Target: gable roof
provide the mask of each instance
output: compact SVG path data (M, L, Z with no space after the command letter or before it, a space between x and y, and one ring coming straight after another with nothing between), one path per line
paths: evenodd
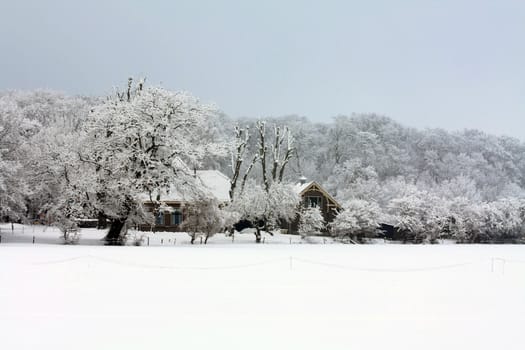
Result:
M298 194L300 195L304 194L303 192L311 185L315 182L313 181L309 181L311 182L300 183L302 182L296 183L293 187L294 191Z
M210 193L221 202L225 202L230 200L229 194L230 186L230 179L226 175L221 172L217 170L197 170L197 177L207 189L209 189Z
M340 204L320 185L316 182L315 181L311 181L309 182L303 183L299 183L295 184L293 188L295 192L301 196L301 197L309 190L313 189L317 190L322 193L330 201L338 208L342 208Z
M197 170L195 174L197 179L203 186L207 194L221 202L229 201L230 179L220 171L216 170ZM173 187L170 187L169 191L163 191L161 198L161 202L180 202L191 201L192 199L191 195L183 195ZM149 197L146 195L142 195L143 199L149 203Z

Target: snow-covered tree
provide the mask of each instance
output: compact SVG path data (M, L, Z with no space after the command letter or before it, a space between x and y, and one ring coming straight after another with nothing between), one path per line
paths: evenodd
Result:
M448 220L448 212L444 201L438 197L424 192L421 192L394 199L389 203L389 212L393 225L405 233L405 239L417 242L433 242L440 236L447 224Z
M24 154L20 151L26 140L26 135L33 132L34 127L33 123L22 116L15 102L4 96L0 100L0 218L15 220L22 218L26 209L24 197L27 192L23 174L24 170L22 161Z
M300 214L298 231L302 238L305 239L309 236L320 234L322 230L324 230L326 224L322 214L320 208L316 206L310 207L303 209Z
M241 180L241 174L244 161L247 151L248 143L250 139L249 126L242 130L238 125L234 127L235 135L235 144L231 153L231 171L232 175L230 181L230 188L229 192L230 200L232 202L236 191L242 193L250 173L257 161L259 156L257 153L254 154L251 161L244 171L244 173ZM241 181L239 189L237 191L237 187L239 180Z
M209 238L219 232L223 232L234 224L238 220L238 216L233 212L226 209L214 198L208 198L194 201L186 207L187 219L184 221L183 226L187 231L191 238L191 243L192 245L198 236L204 236L204 243L206 244Z
M297 214L297 209L300 202L300 198L290 185L288 185L276 182L271 184L267 192L263 186L258 184L253 180L249 180L243 192L236 195L231 205L231 210L238 213L241 219L251 222L255 227L256 242L260 243L262 238L261 231L264 230L268 231L278 226L280 222L294 220Z
M339 213L331 224L331 231L332 235L341 239L352 239L363 240L361 238L373 236L382 220L384 216L379 206L374 202L365 201L365 200L354 199L345 203L343 207L343 211Z
M75 132L87 114L90 105L95 99L68 96L51 91L38 90L34 91L8 91L0 94L0 167L4 168L0 173L0 199L0 210L3 214L17 220L28 218L32 218L45 211L45 207L56 201L58 192L57 184L64 179L56 171L57 166L62 167L64 159L59 159L55 156L62 152L63 140L70 138L75 139Z
M203 190L193 175L192 168L198 166L201 159L208 154L224 154L224 145L220 143L211 143L206 140L207 122L216 116L216 108L203 104L196 98L186 92L173 92L157 87L144 87L141 81L135 87L130 79L127 91L118 94L100 105L95 107L84 125L85 134L82 140L82 148L78 153L80 165L74 179L70 181L69 190L83 193L83 207L90 211L106 217L110 220L111 224L107 237L108 241L121 241L125 236L130 225L153 221L153 215L148 214L142 206L145 194L159 208L163 194L172 189L184 194L198 195Z

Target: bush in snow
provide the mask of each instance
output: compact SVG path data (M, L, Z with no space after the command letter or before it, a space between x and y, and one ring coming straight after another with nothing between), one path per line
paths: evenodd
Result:
M231 211L222 208L217 200L212 198L208 198L195 201L187 207L187 219L184 221L183 228L187 229L191 239L191 244L193 244L198 236L204 236L204 243L206 244L209 238L213 236L214 234L225 230L233 225L237 220L237 216Z
M326 224L319 207L315 206L316 207L310 207L305 209L300 213L299 226L298 230L300 235L304 239L310 236L318 234L324 229Z
M524 220L525 204L522 200L510 199L505 199L483 204L482 207L483 217L481 235L475 239L470 240L476 242L485 241L514 241L523 237L524 227Z
M342 239L355 239L361 242L364 237L370 237L374 235L383 216L381 209L375 202L370 202L363 200L354 199L347 202L343 207L343 211L339 213L332 223L331 226L331 232L333 236Z
M80 231L77 222L73 219L65 217L61 217L56 219L55 224L61 232L61 237L63 240L64 244L77 244L80 238Z
M425 192L417 192L409 195L391 200L389 206L389 213L391 217L392 223L403 235L403 241L413 241L414 243L427 242L435 242L440 236L447 224L448 218L447 208L444 201L440 198Z

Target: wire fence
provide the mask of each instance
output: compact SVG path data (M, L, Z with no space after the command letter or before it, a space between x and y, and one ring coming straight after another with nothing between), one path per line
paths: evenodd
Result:
M66 242L61 231L57 228L52 226L32 225L0 225L0 244L13 243L46 244L63 244L96 245L111 245L116 246L120 245L131 246L167 246L197 244L207 244L204 235L199 235L195 238L194 243L190 243L190 236L187 234L177 236L168 234L162 232L158 233L130 230L126 239L104 239L105 231L98 231L96 235L80 233L76 239L72 239ZM265 244L269 243L276 244L329 244L335 242L327 237L316 237L309 240L303 240L300 236L294 235L287 235L290 237L276 239L272 236L262 236L261 244ZM235 234L230 236L221 236L217 241L216 236L210 236L208 243L231 244L240 243L254 243L256 239L249 234Z
M303 258L295 256L291 256L236 264L222 265L172 265L140 263L135 261L130 261L93 255L84 255L62 259L34 262L30 265L36 266L40 266L70 263L76 261L97 262L134 268L160 270L198 270L202 271L211 270L223 270L242 269L265 266L270 266L281 269L286 268L291 271L297 270L298 268L312 266L356 272L389 273L410 273L427 272L447 270L455 270L470 266L475 266L482 267L481 271L501 274L505 274L505 269L507 265L512 264L521 265L521 268L525 268L525 260L521 260L497 257L483 258L470 261L447 264L425 266L390 268L386 267L368 266L349 265L324 261Z
M149 269L190 270L219 270L249 268L274 264L286 261L289 270L301 266L317 266L327 268L358 272L403 273L433 271L456 269L479 264L487 264L490 272L504 274L507 266L512 265L525 265L525 260L502 257L483 258L478 260L431 266L420 266L395 268L387 267L348 265L335 262L323 261L295 256L239 264L206 266L163 265L139 263L93 255L85 255L65 259L37 262L32 265L44 265L66 263L78 260L96 261L130 267ZM45 244L55 244L64 243L60 239L60 230L52 226L30 225L1 225L0 230L0 243ZM130 245L153 246L186 245L190 244L188 239L184 240L173 236L147 235L140 231L132 231L130 237L125 244ZM325 237L319 237L315 243L302 240L299 236L290 235L288 242L284 241L275 242L269 241L264 237L262 243L287 243L291 244L320 243L333 243ZM85 245L123 245L121 240L110 241L99 238L85 239L80 244ZM204 238L200 236L196 238L195 244L202 244ZM231 239L231 243L239 243L233 235ZM230 241L222 239L221 245ZM41 236L41 232L49 234ZM245 239L242 243L248 243Z
M433 242L423 242L419 240L392 240L384 238L370 238L363 241L358 241L347 238L341 238L323 235L302 237L295 234L281 234L278 240L269 234L262 237L261 243L282 244L353 244L357 245L378 244L410 245L417 244L435 244L440 245L462 243L452 239L439 239ZM117 239L111 240L103 239L104 232L100 231L98 239L80 232L77 240L66 242L70 244L82 244L95 245L97 241L102 245L153 246L167 246L183 244L190 244L189 238L176 237L166 232L153 232L130 229L126 239ZM21 243L58 244L65 243L62 232L57 227L44 225L0 224L0 243ZM220 238L219 244L232 243L252 243L255 241L246 239L250 234L243 234L237 233L232 235ZM513 241L492 242L496 244L525 244L524 240L511 240ZM205 235L197 235L194 244L205 244ZM210 236L209 242L214 243L216 235ZM470 244L468 241L463 244Z

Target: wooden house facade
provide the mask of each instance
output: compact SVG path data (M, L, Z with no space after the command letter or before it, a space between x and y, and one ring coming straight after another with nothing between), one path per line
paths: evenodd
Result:
M138 226L139 230L145 231L176 232L184 231L183 225L188 216L188 208L193 201L191 197L189 198L182 195L175 190L170 190L169 193L165 193L161 198L163 205L160 210L160 214L155 217L155 225L145 224ZM196 178L207 192L209 196L214 198L223 203L229 201L230 179L225 175L219 171L215 170L198 170L194 173ZM154 204L150 200L144 199L144 205L147 211L153 211Z
M301 204L302 208L319 207L326 223L331 223L340 211L341 211L342 207L321 185L314 181L307 182L303 176L299 182L294 186L294 190L298 193L301 198ZM292 222L283 223L282 228L288 232L294 234L298 232L299 220L299 216Z

